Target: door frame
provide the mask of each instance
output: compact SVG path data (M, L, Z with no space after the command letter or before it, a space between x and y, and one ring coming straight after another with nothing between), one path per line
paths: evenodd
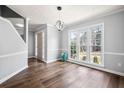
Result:
M45 36L43 31L37 31L39 32L35 32L35 56L37 59L37 35L38 33L42 33L42 39L43 37L42 46L42 60L40 61L43 61L45 56L45 48L44 50L45 45L44 40L45 42L45 37L43 36Z

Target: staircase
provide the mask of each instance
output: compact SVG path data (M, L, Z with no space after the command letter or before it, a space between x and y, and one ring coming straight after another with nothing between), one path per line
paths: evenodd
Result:
M0 84L12 77L14 75L18 73L28 67L27 63L28 53L28 48L25 42L19 34L15 28L10 21L2 17L0 17Z

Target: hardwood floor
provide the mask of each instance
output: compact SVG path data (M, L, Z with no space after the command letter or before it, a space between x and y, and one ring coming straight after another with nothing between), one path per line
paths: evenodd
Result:
M0 87L17 88L107 88L107 87L111 88L124 87L124 77L122 77L112 74L104 72L86 67L75 64L74 64L67 62L66 63L58 61L56 62L47 64L40 61L36 59L29 59L29 67L13 77L7 81L0 85Z

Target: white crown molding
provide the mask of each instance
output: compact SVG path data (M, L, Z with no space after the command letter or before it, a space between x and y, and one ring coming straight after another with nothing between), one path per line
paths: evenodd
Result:
M82 20L78 21L68 24L66 28L65 29L65 30L75 25L81 25L79 24L85 22L89 21L93 21L93 20L101 18L107 16L112 15L117 13L122 12L124 11L124 7L121 8L117 10L117 9L112 11L103 13L96 16L91 17L86 19L87 20Z
M38 32L39 31L47 28L47 24L41 24L41 26L36 28L35 27L35 32Z
M47 26L52 27L56 28L55 27L55 26L50 24L47 24Z

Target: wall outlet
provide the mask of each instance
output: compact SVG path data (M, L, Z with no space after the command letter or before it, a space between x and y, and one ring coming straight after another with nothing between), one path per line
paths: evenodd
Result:
M118 63L118 66L121 67L123 65L120 63Z

